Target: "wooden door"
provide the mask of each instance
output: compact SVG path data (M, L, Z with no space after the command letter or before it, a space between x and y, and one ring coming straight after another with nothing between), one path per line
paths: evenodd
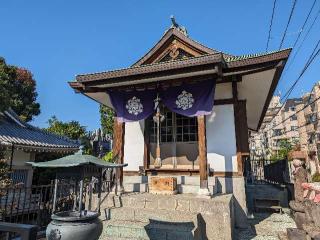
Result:
M186 117L172 112L165 108L164 113L165 118L163 122L161 122L160 137L160 148L162 165L161 169L172 169L176 168L181 169L197 169L198 162L197 161L198 156L197 121L196 117L192 118ZM157 138L156 133L156 124L154 123L152 118L148 119L150 122L150 129L149 133L150 145L150 163L151 167L153 166L155 157L156 149L156 142Z

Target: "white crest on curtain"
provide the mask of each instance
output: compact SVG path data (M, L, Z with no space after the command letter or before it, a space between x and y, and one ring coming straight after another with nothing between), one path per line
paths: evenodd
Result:
M140 113L144 112L143 111L143 106L139 98L138 98L134 96L135 97L133 97L127 101L126 108L130 114L132 114L136 116Z
M192 94L184 90L183 90L181 94L179 95L178 96L176 102L177 108L184 110L186 110L192 107L194 102L194 99Z

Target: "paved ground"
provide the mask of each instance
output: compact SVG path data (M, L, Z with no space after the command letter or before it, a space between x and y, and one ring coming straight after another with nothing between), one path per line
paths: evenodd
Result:
M282 214L276 213L269 214L267 213L261 213L255 214L255 218L250 220L250 228L242 230L237 231L237 240L278 240L278 232L285 232L286 228L295 227L296 226L292 218L286 213Z

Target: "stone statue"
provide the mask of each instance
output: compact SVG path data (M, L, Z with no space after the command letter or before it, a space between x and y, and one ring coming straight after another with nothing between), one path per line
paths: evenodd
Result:
M308 179L307 174L308 176L307 171L304 166L304 162L298 159L294 159L293 162L294 171L293 169L294 181L294 192L295 200L301 202L303 202L304 198L303 194L304 192L304 190L301 184L307 182Z

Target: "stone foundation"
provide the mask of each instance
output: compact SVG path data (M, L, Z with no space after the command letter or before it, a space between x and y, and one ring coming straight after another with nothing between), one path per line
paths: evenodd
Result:
M235 223L236 227L241 228L246 228L250 225L248 225L247 216L247 208L246 199L245 184L244 177L216 177L216 183L215 185L217 190L216 190L218 194L233 194L234 196L234 205Z
M205 199L189 194L181 194L169 196L155 195L145 193L128 193L121 196L109 196L102 202L101 211L106 213L106 219L104 219L104 233L100 239L115 239L119 238L142 239L202 239L232 239L234 226L233 199L232 195L228 195L218 196L211 199ZM176 236L171 238L167 236Z

